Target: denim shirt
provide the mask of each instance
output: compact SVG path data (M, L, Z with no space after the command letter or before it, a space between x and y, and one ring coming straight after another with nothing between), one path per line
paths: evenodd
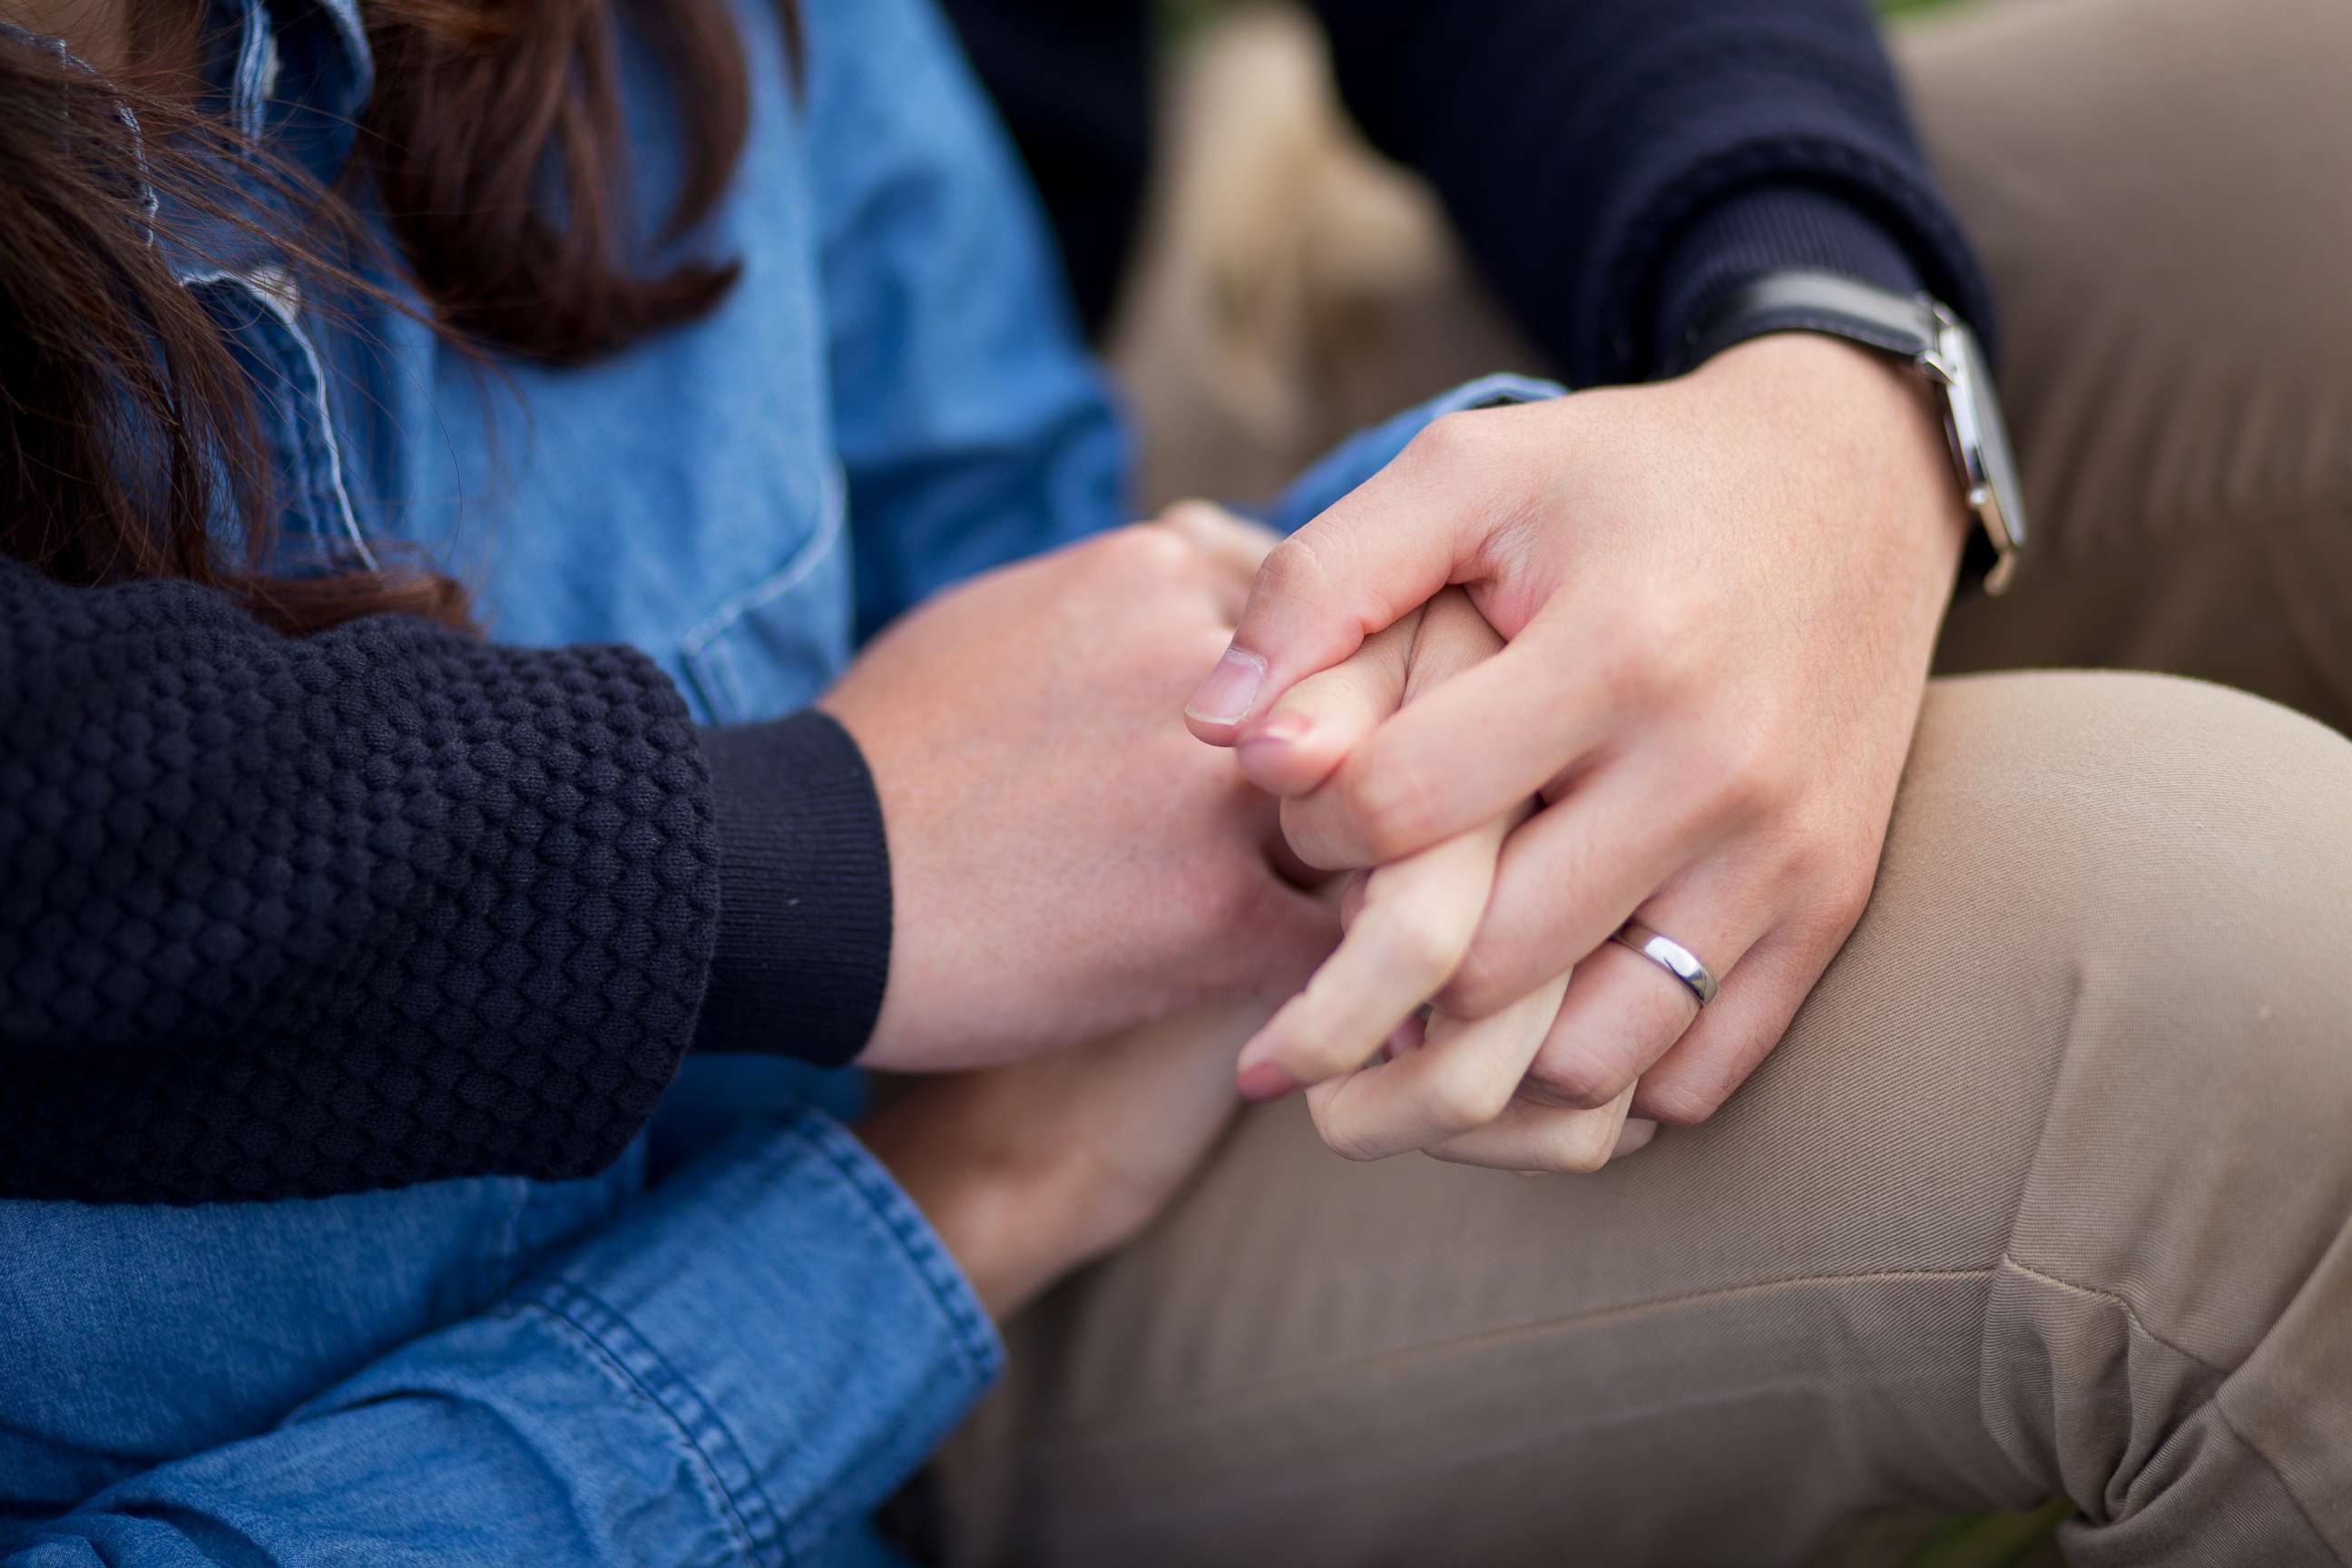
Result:
M817 1112L773 1106L694 1132L691 1162L649 1187L643 1148L587 1183L467 1180L319 1202L154 1208L0 1202L0 1562L532 1563L855 1562L880 1554L863 1517L909 1474L990 1380L999 1354L992 1327L921 1216L849 1134ZM393 310L328 321L268 257L211 233L170 259L234 339L278 466L278 563L289 572L417 552L467 581L493 636L521 642L631 641L662 661L704 721L754 721L804 705L844 663L856 637L949 580L1123 521L1124 445L1100 377L1075 338L1033 201L940 21L918 0L803 0L808 74L792 87L772 5L736 6L753 85L751 135L729 199L673 253L740 258L742 281L709 317L584 368L479 364ZM223 0L215 80L237 126L326 179L342 168L372 70L353 0ZM629 140L641 190L670 189L678 132L645 49L622 62Z
M1000 1353L992 1327L922 1217L849 1133L815 1110L785 1063L695 1062L653 1131L688 1157L656 1181L643 1143L598 1178L562 1184L487 1177L322 1201L163 1208L0 1202L0 1563L650 1563L886 1562L865 1517L916 1468L993 1374ZM1033 200L940 22L921 0L805 0L807 79L794 93L768 0L737 5L754 84L751 137L730 198L676 253L740 258L742 281L711 316L588 367L480 366L395 310L326 321L264 254L173 258L237 345L279 468L278 561L288 572L418 552L467 581L494 636L522 642L630 641L661 660L707 721L754 721L802 706L828 682L861 635L947 582L1122 521L1126 449L1100 378L1072 333ZM245 132L331 179L348 157L371 67L352 0L223 0L220 105ZM1276 512L1292 527L1370 474L1436 411L1549 390L1503 382L1475 384L1358 438L1301 480ZM647 58L624 58L625 99L640 189L669 189L677 135Z

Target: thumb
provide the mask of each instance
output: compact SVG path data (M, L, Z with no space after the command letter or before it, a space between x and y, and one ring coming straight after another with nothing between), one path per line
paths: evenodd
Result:
M1348 658L1368 637L1383 630L1455 579L1458 566L1476 552L1464 531L1462 506L1423 478L1431 467L1408 452L1269 552L1259 567L1230 646L1188 701L1184 714L1193 735L1213 745L1234 745L1297 683Z

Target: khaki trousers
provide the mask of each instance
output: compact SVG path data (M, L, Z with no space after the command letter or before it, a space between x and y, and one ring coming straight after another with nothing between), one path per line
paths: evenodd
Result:
M1254 1111L1162 1224L1013 1326L1009 1380L939 1466L955 1555L975 1564L1775 1563L1800 1561L1858 1510L2072 1505L2063 1550L2082 1564L2352 1563L2352 8L2339 0L2014 0L1906 34L1901 50L1929 143L1995 270L2007 316L2007 386L2042 535L2017 594L1955 610L1941 660L1952 671L2066 663L2109 672L1975 674L1932 684L1869 911L1774 1055L1722 1113L1591 1178L1529 1181L1411 1159L1355 1167L1325 1153L1297 1103ZM1207 44L1178 100L1176 173L1122 344L1158 473L1228 493L1276 479L1368 400L1397 405L1510 350L1418 195L1342 142L1287 22L1248 19Z

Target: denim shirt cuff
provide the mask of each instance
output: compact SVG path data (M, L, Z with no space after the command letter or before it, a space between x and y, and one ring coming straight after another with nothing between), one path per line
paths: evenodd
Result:
M662 1184L635 1213L517 1293L514 1305L543 1310L568 1327L666 1423L749 1559L791 1563L885 1500L924 1462L999 1373L1003 1352L995 1330L950 1257L912 1203L848 1131L820 1113L804 1112L786 1122L753 1124Z

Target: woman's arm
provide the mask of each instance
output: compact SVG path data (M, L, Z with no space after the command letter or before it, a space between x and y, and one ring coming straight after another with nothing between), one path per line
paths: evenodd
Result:
M840 1126L814 1115L747 1129L674 1177L583 1248L489 1311L410 1343L299 1407L271 1431L130 1478L0 1551L5 1568L93 1564L301 1563L467 1564L471 1568L812 1560L904 1481L994 1373L1000 1354L992 1328L935 1236L872 1158Z
M816 1561L921 1464L996 1371L1000 1354L992 1326L1072 1268L1124 1241L1161 1209L1234 1110L1231 1055L1264 1009L1242 1003L1169 1020L1108 1042L1003 1068L909 1084L853 1137L820 1115L748 1126L661 1185L614 1226L491 1311L411 1343L297 1410L273 1431L129 1479L0 1552L4 1568L276 1563L530 1564Z
M1287 989L1329 948L1330 914L1269 865L1273 805L1166 718L1195 659L1228 636L1246 569L1144 525L984 575L900 622L811 713L698 734L667 680L626 648L503 648L389 616L291 640L184 583L70 589L0 561L0 1194L182 1203L339 1193L471 1173L579 1176L611 1160L643 1123L689 1043L918 1071L1006 1060L1097 1038L1210 1000Z
M887 949L887 869L872 790L856 749L829 720L812 715L714 743L722 774L750 759L799 772L721 822L703 745L666 678L632 650L498 648L403 617L375 617L299 641L266 630L218 595L180 583L68 588L0 559L0 1191L15 1196L177 1202L339 1193L460 1174L579 1175L604 1165L635 1134L694 1037L720 948L722 879L737 941L794 958L811 1026L776 1019L771 1040L825 1052L824 1018L854 1051L878 1005L885 952L844 955L849 940ZM805 883L825 863L866 872L825 879L826 899L754 898L753 880ZM733 830L756 828L771 852L721 862ZM844 1000L862 961L871 984Z

